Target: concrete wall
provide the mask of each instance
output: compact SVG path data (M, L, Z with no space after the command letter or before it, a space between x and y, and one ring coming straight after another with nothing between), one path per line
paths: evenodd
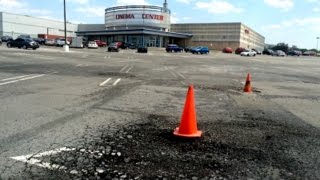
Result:
M8 13L1 13L2 15L2 20L0 24L3 26L3 34L1 35L8 35L13 37L14 38L22 34L28 34L32 37L37 37L39 33L40 34L49 34L63 36L64 34L64 25L63 21L59 21L40 18L33 17L24 15L20 15ZM76 36L75 31L77 31L79 25L75 24L67 23L67 36L71 37L75 37Z
M105 24L79 24L78 27L78 31L101 31L106 29Z

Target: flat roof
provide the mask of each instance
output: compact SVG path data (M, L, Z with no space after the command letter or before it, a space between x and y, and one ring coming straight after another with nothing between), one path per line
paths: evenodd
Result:
M141 34L152 35L157 35L169 37L184 38L190 38L194 35L190 34L184 33L171 32L167 32L158 30L151 29L141 28L139 29L133 29L115 30L108 30L90 31L76 31L77 35L122 35L133 34L137 35Z

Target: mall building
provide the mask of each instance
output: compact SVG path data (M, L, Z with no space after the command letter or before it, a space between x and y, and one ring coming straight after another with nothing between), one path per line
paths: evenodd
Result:
M221 50L225 47L230 47L234 49L240 47L249 48L253 48L261 50L264 48L265 38L254 30L240 22L236 23L199 23L177 24L170 24L171 13L166 0L162 7L147 5L133 5L112 7L105 9L105 22L102 24L77 24L67 23L68 37L81 36L88 40L94 40L99 39L107 42L108 44L117 41L127 42L139 45L144 45L150 47L164 47L168 44L174 43L184 47L191 46L207 46L211 49ZM32 36L37 36L37 34L47 35L48 38L51 35L63 35L64 27L63 22L57 21L5 13L0 13L0 36L5 35L11 35L15 37L20 34L29 34Z

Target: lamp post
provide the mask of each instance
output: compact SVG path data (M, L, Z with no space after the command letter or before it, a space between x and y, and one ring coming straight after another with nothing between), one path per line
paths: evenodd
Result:
M320 37L316 37L317 41L316 51L317 50L318 52L318 42L320 38Z
M65 43L64 48L65 52L69 52L69 47L67 43L67 31L66 16L66 0L64 0L64 33Z

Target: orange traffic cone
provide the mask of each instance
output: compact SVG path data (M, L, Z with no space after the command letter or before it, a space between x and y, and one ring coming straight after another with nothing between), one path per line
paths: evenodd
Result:
M252 91L251 82L251 76L249 72L247 75L246 82L244 88L244 92L249 93L253 92Z
M177 136L184 137L193 138L197 137L201 137L202 133L201 131L198 131L197 126L196 114L195 105L194 90L193 85L190 85L188 91L186 98L186 100L183 113L181 119L180 126L174 130L173 134Z

